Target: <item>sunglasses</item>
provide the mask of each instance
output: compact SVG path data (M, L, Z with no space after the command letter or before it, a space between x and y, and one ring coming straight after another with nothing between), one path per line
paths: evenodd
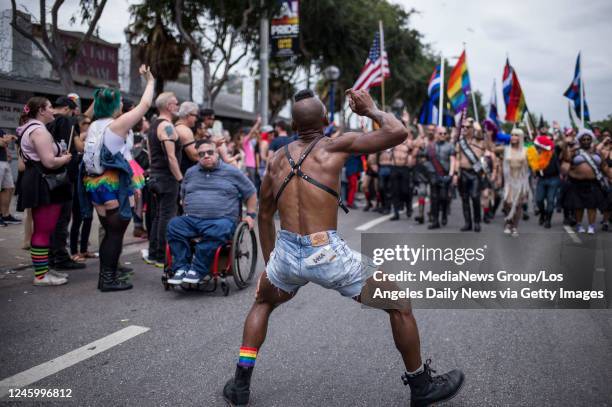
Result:
M438 133L441 135L445 135L449 134L446 132L442 132L444 133Z
M215 152L214 150L205 150L207 151L198 152L198 156L201 158L205 157L206 156L214 156Z
M91 121L86 121L81 123L83 124L81 125L90 125L91 123Z

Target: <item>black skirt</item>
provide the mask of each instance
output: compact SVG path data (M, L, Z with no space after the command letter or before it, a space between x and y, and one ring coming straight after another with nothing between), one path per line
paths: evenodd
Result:
M60 204L71 200L72 194L70 183L50 191L47 183L42 175L43 167L39 162L32 164L27 164L21 178L20 192L17 203L17 210L22 211L29 208L34 208L51 204Z
M568 180L568 187L565 196L564 206L568 209L603 209L605 206L605 198L601 188L597 180L593 179L589 180L580 180L569 177Z

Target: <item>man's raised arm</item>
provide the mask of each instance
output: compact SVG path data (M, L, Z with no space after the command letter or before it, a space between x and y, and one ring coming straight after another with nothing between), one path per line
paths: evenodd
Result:
M377 108L368 92L364 90L355 91L349 88L345 93L349 99L349 105L356 114L367 117L371 119L378 124L379 129L365 133L347 133L333 141L329 148L331 151L360 154L378 152L395 146L402 143L409 135L408 129L392 114L381 111Z

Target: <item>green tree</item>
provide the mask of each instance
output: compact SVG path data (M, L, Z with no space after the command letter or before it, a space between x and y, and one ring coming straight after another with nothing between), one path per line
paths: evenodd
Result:
M55 0L51 8L51 23L47 23L47 0L40 0L40 12L39 19L41 27L41 40L33 36L31 32L24 29L20 20L24 17L18 12L15 0L11 0L12 10L12 17L11 26L36 46L58 75L61 84L65 92L69 93L75 91L75 85L71 70L74 63L80 54L83 44L91 38L106 4L107 0L93 1L81 0L79 12L82 23L88 23L88 28L85 34L77 41L70 43L65 43L59 33L58 16L64 0ZM76 21L76 17L72 16L71 21Z
M255 5L260 3L253 0L245 1L241 0L178 0L170 2L174 4L175 24L184 42L190 51L192 58L198 60L203 68L204 102L205 106L212 106L217 96L228 79L231 69L247 56L258 40L259 26L258 22L263 9Z
M607 129L612 131L612 114L609 114L606 118L598 121L593 122L590 124L594 127L599 127L602 129Z

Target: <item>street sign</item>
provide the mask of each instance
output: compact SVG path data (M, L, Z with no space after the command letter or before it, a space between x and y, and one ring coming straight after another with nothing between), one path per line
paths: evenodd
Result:
M272 56L281 57L290 57L299 54L299 0L279 0L280 6L280 10L272 17L270 35L272 46Z

